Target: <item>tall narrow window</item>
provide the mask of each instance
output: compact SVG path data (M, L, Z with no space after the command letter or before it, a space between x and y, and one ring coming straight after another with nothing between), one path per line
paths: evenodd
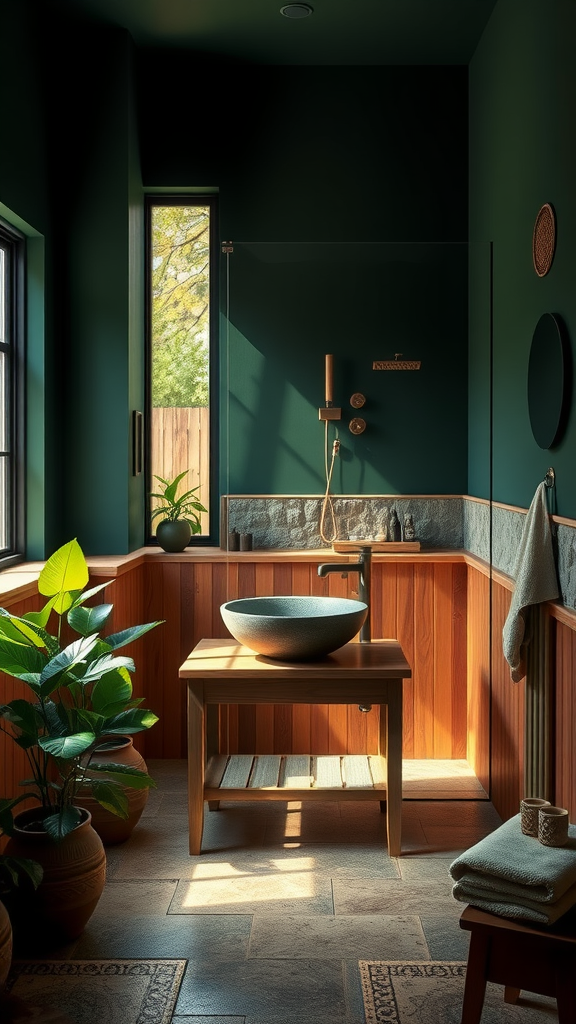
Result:
M197 488L196 497L209 512L201 514L201 532L192 539L205 544L210 535L210 505L213 500L215 464L211 452L215 451L213 389L210 382L214 379L215 345L211 343L215 317L211 301L215 275L211 272L215 254L213 201L209 198L198 200L189 198L150 199L148 205L148 277L150 342L149 349L149 397L150 418L149 468L151 491L161 490L157 477L169 482L185 472L177 493Z
M24 238L17 232L0 221L0 567L22 558L24 551L24 362L23 356L24 322Z

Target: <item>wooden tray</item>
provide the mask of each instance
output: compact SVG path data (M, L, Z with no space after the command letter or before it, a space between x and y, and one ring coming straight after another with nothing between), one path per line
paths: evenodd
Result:
M333 550L340 553L359 550L363 547L369 547L375 552L400 552L421 551L421 543L418 541L394 542L389 542L369 540L344 540L333 542Z

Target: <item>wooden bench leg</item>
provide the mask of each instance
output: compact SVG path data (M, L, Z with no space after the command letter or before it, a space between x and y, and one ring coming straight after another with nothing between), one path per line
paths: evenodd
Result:
M511 1004L516 1004L520 996L521 989L509 986L505 986L504 993L504 1002Z
M576 983L573 971L573 962L568 962L568 958L561 958L556 971L556 994L559 1024L573 1024L576 1020Z
M487 979L487 969L490 946L490 938L488 933L482 929L471 932L470 945L467 966L461 1020L461 1024L480 1024L485 994Z

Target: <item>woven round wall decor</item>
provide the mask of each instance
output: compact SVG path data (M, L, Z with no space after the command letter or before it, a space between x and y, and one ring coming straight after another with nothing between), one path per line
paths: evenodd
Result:
M543 277L549 272L554 256L556 240L556 226L554 210L550 204L546 203L542 206L537 215L534 227L532 248L534 269L539 277Z

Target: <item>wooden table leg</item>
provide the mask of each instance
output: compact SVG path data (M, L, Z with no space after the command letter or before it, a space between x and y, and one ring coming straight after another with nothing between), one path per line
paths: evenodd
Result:
M189 680L188 687L188 806L189 828L189 851L191 855L199 855L201 851L204 817L205 742L203 688L201 684Z
M387 799L386 803L388 846L389 857L401 856L402 779L402 687L398 686L397 692L390 692L387 706L382 704L380 708L381 724L381 734L384 727L385 736L381 736L381 749L385 739L387 774Z

